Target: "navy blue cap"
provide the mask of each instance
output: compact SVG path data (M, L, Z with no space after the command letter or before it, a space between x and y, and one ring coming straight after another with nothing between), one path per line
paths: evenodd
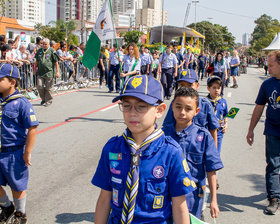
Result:
M8 63L4 63L0 64L0 78L5 77L10 77L18 79L20 79L20 74L18 68Z
M180 81L184 81L189 83L193 83L197 81L198 81L198 79L196 71L192 69L185 69L184 71L183 69L181 73L180 73L177 81L179 82Z
M135 97L151 105L156 105L158 101L164 101L164 93L163 88L160 82L151 76L143 75L139 75L131 77L127 80L119 96L115 97L111 102L115 102L119 100L123 97L126 96L130 96Z
M216 76L210 76L207 80L207 85L210 81L215 80L217 80L215 79L222 81L220 77Z

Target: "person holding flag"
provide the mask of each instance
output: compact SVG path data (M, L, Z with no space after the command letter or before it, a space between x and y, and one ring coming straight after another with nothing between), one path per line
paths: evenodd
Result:
M120 74L122 78L125 77L125 80L134 75L136 75L140 73L141 65L141 60L139 54L139 50L136 44L135 43L131 43L127 46L126 51L129 53L126 55L124 55L123 60L123 66L124 72Z

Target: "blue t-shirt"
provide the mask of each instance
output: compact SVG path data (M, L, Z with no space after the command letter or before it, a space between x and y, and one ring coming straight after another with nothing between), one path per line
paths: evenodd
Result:
M183 55L179 52L177 52L176 55L178 63L176 64L180 65L183 61L184 60Z
M206 128L206 129L210 130L214 130L219 128L220 126L217 118L214 112L213 108L211 104L207 99L203 97L199 97L199 104L200 110L198 114L193 119L196 124ZM163 123L163 127L165 127L169 125L174 125L176 121L173 114L172 105L171 103L170 106L166 116ZM172 103L174 102L173 100Z
M20 97L22 98L17 98L8 102L7 104L3 106L2 114L1 135L1 143L2 147L23 146L26 144L26 139L28 130L30 127L40 125L37 119L33 108L31 104L25 97ZM19 93L17 90L13 95Z
M220 156L215 144L214 140L208 130L193 123L191 125L180 132L176 132L175 125L166 126L163 130L166 136L171 136L175 141L179 143L183 150L184 155L188 163L193 178L196 183L204 183L206 176L206 172L216 171L223 168L223 164L220 158Z
M205 56L201 56L201 54L198 58L199 62L199 66L200 68L204 68L207 62L208 62L208 58Z
M276 79L275 76L264 81L261 86L255 103L258 105L265 105L267 102L268 104L266 112L266 116L264 134L265 135L277 136L280 137L280 79Z
M172 138L167 137L163 135L151 143L151 144L141 155L139 167L140 172L139 181L138 194L136 199L136 203L133 223L163 223L172 216L172 211L171 198L187 194L191 192L195 189L195 184L191 176L181 148ZM108 141L104 148L96 171L92 180L92 184L105 190L112 191L111 207L112 209L112 216L120 220L121 218L127 175L130 169L131 155L129 148L125 139L122 135L121 137L114 137ZM154 206L157 198L162 199L161 206ZM156 169L161 169L161 174L159 177L155 172Z

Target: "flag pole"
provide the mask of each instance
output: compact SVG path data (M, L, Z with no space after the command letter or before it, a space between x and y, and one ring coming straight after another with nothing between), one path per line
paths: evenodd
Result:
M114 18L113 13L111 0L109 0L110 8L113 21L113 27L115 31L115 35L116 33L116 31L114 22ZM117 50L118 58L120 58L119 47L118 42L116 36L115 37L115 41L117 46ZM121 61L119 61L120 71L120 73L124 72L122 70L122 65ZM122 76L121 80L122 78L122 83L124 86L124 79Z

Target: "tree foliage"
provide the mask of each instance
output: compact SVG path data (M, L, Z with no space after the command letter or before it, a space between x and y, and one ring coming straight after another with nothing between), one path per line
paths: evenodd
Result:
M44 26L41 24L36 24L35 29L36 30L38 31L40 35L51 40L53 40L57 42L59 42L62 40L66 40L67 38L67 43L71 45L72 44L78 44L78 37L74 34L72 33L75 31L76 27L75 21L72 21L66 22L62 20L56 20L58 21L53 21L48 24L49 25Z
M6 5L6 0L0 0L0 5L1 13L0 11L2 17L3 16L5 15ZM11 0L8 0L8 2L9 4Z
M277 32L280 32L280 24L278 20L277 19L273 19L272 17L265 14L264 14L254 21L256 25L255 27L252 35L251 46L249 50L249 54L254 55L259 54L261 50L269 45Z
M136 43L136 45L139 41L139 39L144 33L140 31L134 30L130 30L132 31L122 32L120 33L120 37L123 37L126 44L128 44L132 42Z
M227 50L235 45L234 44L235 37L229 32L227 27L217 24L212 24L211 22L207 21L202 21L197 23L196 24L196 30L202 34L205 35L204 45L204 49L208 49L214 52L214 51L223 50ZM193 23L188 26L188 27L193 28L195 28L195 24Z

